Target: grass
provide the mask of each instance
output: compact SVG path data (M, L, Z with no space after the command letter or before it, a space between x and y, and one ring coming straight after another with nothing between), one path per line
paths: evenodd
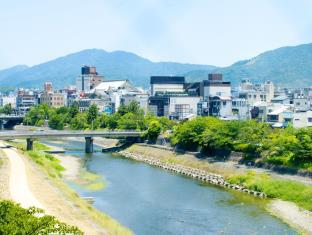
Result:
M99 225L107 230L107 235L129 235L133 234L132 231L123 226L117 221L109 216L99 211L93 207L88 202L84 200L72 189L61 179L61 174L64 169L60 164L58 159L56 159L53 155L38 151L36 148L36 146L42 149L46 149L43 144L34 145L34 151L24 151L25 147L22 143L10 141L10 144L22 150L24 154L38 164L42 171L46 173L53 184L54 185L61 190L67 200L71 201L75 206L81 209L83 213L87 213L93 221ZM98 175L87 172L82 175L87 180L98 180L100 179ZM103 186L104 182L94 182L89 185L91 190L96 190Z
M77 183L83 186L85 189L90 190L97 191L95 190L100 190L106 187L106 181L101 176L88 171L83 171L79 176L78 182Z
M234 175L228 178L228 181L231 183L240 184L245 186L250 189L260 191L266 193L269 198L278 198L286 201L290 201L296 203L300 207L312 211L312 187L294 181L286 180L275 179L266 174L257 174L251 171L246 174L238 175Z

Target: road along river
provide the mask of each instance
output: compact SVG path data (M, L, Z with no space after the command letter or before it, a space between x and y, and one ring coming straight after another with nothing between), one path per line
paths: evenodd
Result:
M256 198L237 192L220 188L194 180L138 162L113 155L109 153L101 153L99 147L95 146L96 153L90 154L84 154L84 143L73 141L60 142L46 141L44 143L66 149L65 157L69 155L85 159L85 166L87 170L99 175L106 179L107 185L104 189L92 190L72 182L67 183L83 197L92 197L96 200L93 205L98 209L110 215L139 235L197 234L277 234L298 234L293 229L264 210L265 200Z

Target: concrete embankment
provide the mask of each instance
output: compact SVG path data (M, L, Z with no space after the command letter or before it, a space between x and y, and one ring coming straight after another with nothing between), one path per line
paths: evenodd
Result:
M180 174L205 182L220 186L221 187L227 188L239 191L261 198L266 198L266 195L262 192L254 191L246 188L240 185L232 184L226 181L223 176L216 174L210 173L205 171L190 167L188 167L176 164L165 163L155 159L149 157L145 157L141 155L131 153L127 151L119 151L120 154L125 157L128 158L139 161L144 162L150 165L174 172Z

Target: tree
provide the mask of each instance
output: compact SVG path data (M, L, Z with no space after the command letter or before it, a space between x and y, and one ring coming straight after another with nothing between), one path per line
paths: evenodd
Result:
M86 113L79 113L71 120L70 125L70 127L75 130L83 130L88 128L89 127L87 121L87 117Z
M171 139L172 144L177 145L179 145L184 148L190 150L195 150L199 146L199 142L201 138L201 134L206 130L206 128L209 124L209 120L216 120L215 118L211 118L199 117L192 120L181 123L174 128L174 132Z
M79 112L79 107L76 101L75 103L74 101L73 105L71 105L68 112L69 112L69 114L70 118L74 118Z
M128 113L124 115L118 120L118 129L128 130L137 129L138 127L138 122L137 115L136 115L132 113Z
M98 108L96 104L92 104L89 108L87 112L87 121L88 123L91 127L91 129L96 129L95 122L98 116Z
M122 116L128 113L139 114L141 115L144 114L144 111L140 108L139 103L135 101L131 101L128 105L123 105L125 104L120 105L120 107L118 109L118 114L120 114Z
M162 130L159 121L155 120L149 123L149 127L148 127L146 135L149 141L152 142L156 142L157 139Z
M108 116L107 124L107 128L111 129L112 130L116 129L118 125L118 120L120 119L120 115L118 113L114 113L114 114Z
M63 118L61 114L56 114L52 116L49 121L48 124L50 128L58 130L63 130L64 128L64 123Z
M32 234L36 235L43 234L72 234L77 235L84 234L77 227L71 226L66 224L59 221L53 216L45 215L43 210L33 207L26 209L19 206L19 204L6 200L0 202L0 234ZM38 214L42 214L44 216L38 216Z
M8 115L12 114L13 110L13 109L10 103L5 105L4 105L3 109L3 113L7 115Z

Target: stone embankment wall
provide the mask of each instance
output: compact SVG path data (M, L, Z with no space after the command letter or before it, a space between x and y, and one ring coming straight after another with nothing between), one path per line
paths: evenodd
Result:
M125 157L128 158L139 161L144 162L150 165L157 167L187 176L198 180L216 185L223 187L228 188L239 191L261 198L266 198L266 195L262 192L250 190L240 185L231 184L225 180L223 176L216 174L209 173L195 168L183 166L184 165L172 164L164 163L156 159L146 157L136 154L131 153L127 151L119 151L120 154Z

